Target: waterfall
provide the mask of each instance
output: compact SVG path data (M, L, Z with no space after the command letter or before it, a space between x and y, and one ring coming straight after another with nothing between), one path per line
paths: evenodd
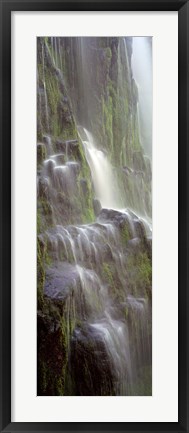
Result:
M100 201L102 207L116 209L121 207L121 199L116 177L116 171L114 171L109 161L107 155L103 151L96 148L92 134L84 127L84 132L87 138L82 140L84 147L87 161L90 167L93 182L95 191L96 198Z
M96 125L95 121L90 123L90 118L95 112L91 89L93 73L91 65L93 55L104 63L103 70L98 69L94 81L93 88L98 85L98 81L107 80L110 68L113 67L111 80L118 71L119 80L124 82L124 74L129 77L124 96L119 104L125 104L125 96L132 99L125 109L120 128L127 122L127 129L122 131L126 151L138 127L132 92L133 81L128 48L124 37L120 42L122 49L118 46L119 38L109 41L109 37L102 40L99 48L95 38L51 38L48 56L52 56L50 90L48 89L45 112L54 115L56 98L58 106L57 115L60 123L64 121L65 131L57 137L58 126L54 129L49 116L51 134L40 136L37 149L38 157L38 244L40 253L38 259L38 285L40 296L38 319L38 338L40 351L38 381L39 395L117 396L134 395L150 395L151 391L151 223L146 210L145 197L147 186L146 164L139 143L135 141L124 160L130 165L123 167L119 165L121 159L112 148L111 156L106 142L98 140L98 130L94 135L92 125ZM110 93L115 96L115 90L111 85L103 101L103 108L108 124L112 115L105 106L106 98L112 104ZM42 80L44 80L45 63L44 48L42 44ZM66 60L71 71L66 83L64 69ZM52 88L56 89L56 97L49 103ZM111 143L120 151L121 143ZM81 55L79 59L75 55L78 47ZM99 209L95 211L95 201L99 201ZM81 114L78 116L77 108L81 106ZM58 66L61 66L61 81ZM90 52L90 63L86 63ZM67 82L73 78L72 86ZM116 97L121 98L119 89ZM119 68L114 68L117 60ZM86 77L87 87L83 85ZM80 120L83 126L77 126ZM67 94L65 82L69 89ZM57 88L62 95L60 99ZM63 59L63 48L66 53ZM82 94L84 101L79 99ZM77 82L76 93L74 87ZM77 123L73 120L75 115Z
M40 239L46 244L56 264L55 268L47 270L47 279L45 285L45 295L54 299L65 299L65 324L66 328L68 357L70 356L70 363L69 367L74 375L75 366L72 359L73 354L72 339L78 344L85 344L85 338L92 338L96 346L97 354L101 347L106 354L105 366L111 370L111 391L113 395L133 395L138 363L142 364L146 355L145 350L150 358L150 345L148 348L146 343L147 335L146 320L149 314L145 298L138 299L131 296L126 284L127 266L127 260L121 240L118 224L119 218L122 225L124 220L132 240L137 239L137 225L141 223L138 218L128 211L104 209L96 222L90 224L65 226L58 224L46 231ZM71 169L73 162L68 160L65 164L60 164L61 153L56 153L44 160L42 174L44 180L48 179L48 195L53 203L55 191L65 189L65 184L70 192L74 188ZM109 177L111 171L107 161L99 162L96 148L92 147L92 156L89 162L92 171L95 165L92 159L97 158L97 172L94 176L103 176L102 187L105 182L105 188L99 196L104 206L104 200L113 200L109 193L106 198L106 188L112 190ZM105 264L111 256L111 266L119 275L118 279L120 287L120 291L124 291L124 300L120 307L115 299L114 286L110 268ZM129 310L132 318L131 322L138 323L138 331L132 329L127 321L120 318L125 310ZM91 135L85 130L86 135L89 141L83 141L86 146L94 145ZM131 342L134 337L136 354L132 354ZM104 271L110 274L108 283L104 281ZM98 365L102 361L97 357L94 362ZM71 331L70 319L74 326ZM112 202L105 203L111 205L116 202ZM94 394L99 392L98 387ZM97 195L97 188L95 183L95 189ZM116 225L113 216L117 221ZM98 356L93 352L94 357ZM108 170L105 169L108 164Z

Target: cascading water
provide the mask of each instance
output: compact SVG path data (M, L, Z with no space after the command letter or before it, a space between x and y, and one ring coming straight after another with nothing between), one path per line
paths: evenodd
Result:
M107 155L103 151L96 148L94 140L92 134L85 128L83 128L84 134L86 137L82 139L87 161L90 167L96 198L98 198L103 208L107 208L120 210L123 212L127 212L124 206L124 201L120 193L117 178L116 168L114 171L109 161ZM152 229L151 226L151 219L145 215L145 217L135 212L135 215L138 215L143 223L147 234L150 237ZM80 125L80 133L82 138L82 128ZM132 225L132 219L130 216L130 221Z
M151 381L151 341L150 337L151 317L151 300L150 275L151 243L149 227L133 210L126 206L127 197L123 197L120 187L122 179L119 168L112 166L103 147L97 148L92 134L85 128L79 127L78 132L84 149L86 160L90 169L92 183L94 190L94 198L99 200L101 205L96 218L85 223L79 221L78 211L79 207L78 197L87 199L88 185L83 178L82 157L79 148L79 138L74 138L61 140L53 139L53 145L49 135L43 136L43 143L38 144L39 154L45 155L40 161L38 173L38 199L39 207L45 215L44 223L37 238L43 255L48 254L44 282L44 295L47 302L44 312L40 316L41 321L49 308L50 342L52 337L54 342L61 332L61 346L58 360L63 358L63 366L60 372L56 361L57 384L61 384L61 392L50 388L53 395L132 395L149 395L151 390L146 388L145 380ZM55 68L62 67L61 50L61 40L50 41L53 49L52 60ZM132 78L126 45L124 45L126 60L126 69L130 72L129 85L131 87ZM84 59L86 55L85 48L88 43L81 44ZM40 389L41 395L49 395L46 386L45 391ZM45 55L50 56L49 47ZM44 374L44 360L41 368ZM103 59L103 49L99 52ZM52 365L51 357L48 365ZM43 348L45 338L43 333ZM49 302L53 303L51 309ZM60 72L55 73L60 76ZM57 346L54 351L58 351Z
M124 290L126 306L132 310L131 315L141 329L141 334L136 343L137 357L139 352L142 359L145 354L141 352L141 343L147 348L145 343L146 333L144 318L148 318L148 309L145 298L138 299L130 297L126 282L127 257L124 252L118 227L123 223L127 225L131 238L136 235L136 228L140 221L135 214L135 218L127 211L118 211L109 209L109 213L99 216L96 223L77 226L67 226L57 225L52 229L45 232L41 239L47 246L56 263L56 268L48 270L45 288L45 294L53 299L70 299L66 309L71 305L74 315L75 329L73 335L74 340L79 341L83 339L82 326L87 327L87 331L97 343L97 349L99 344L103 345L111 371L111 393L117 395L132 394L136 375L137 359L131 355L130 340L130 331L127 323L120 319L120 307L114 300L115 294L111 294L112 288L110 284L104 283L98 273L102 263L106 263L107 258L111 260L111 264L119 275L118 279L120 286ZM58 153L47 158L44 162L43 177L48 180L48 194L52 201L56 190L64 188L67 183L70 192L73 181L70 168L74 162L69 161L61 166L59 160L62 154ZM105 182L105 192L99 195L103 205L107 197L111 197L107 190L111 188L109 175L110 171L103 170L103 182ZM102 168L94 164L90 159L90 163L96 194L99 183L98 175ZM113 213L116 223L108 222L109 216ZM67 318L67 327L69 329L70 311ZM71 335L68 335L69 351L71 351L70 341ZM85 129L87 136L91 143L92 139ZM92 155L96 153L96 148L92 148ZM121 309L125 310L124 301ZM102 167L108 163L103 161ZM75 325L80 322L79 328ZM112 202L106 202L110 206ZM149 355L150 357L150 348L148 348ZM74 369L74 365L69 368ZM64 264L70 262L70 265Z
M103 151L96 148L92 134L84 127L84 132L87 138L82 140L84 147L87 161L90 167L93 182L96 196L99 200L102 207L109 208L121 208L121 202L122 202L119 191L117 183L116 174L116 170L114 173L112 167L107 157Z

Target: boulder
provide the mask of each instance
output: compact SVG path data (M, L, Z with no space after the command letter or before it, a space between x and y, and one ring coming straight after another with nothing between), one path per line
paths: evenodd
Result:
M98 216L100 213L102 208L101 205L100 201L96 198L94 199L93 200L93 207L95 215L96 216Z
M114 390L114 383L115 377L112 368L110 357L109 358L101 333L91 325L84 322L81 326L76 328L72 337L71 348L70 363L69 365L70 375L75 386L75 395L88 396L115 395Z
M44 289L44 294L51 299L64 300L70 295L72 294L74 286L78 283L79 285L79 275L75 265L72 265L68 263L60 263L55 267L51 267L46 270L46 279Z

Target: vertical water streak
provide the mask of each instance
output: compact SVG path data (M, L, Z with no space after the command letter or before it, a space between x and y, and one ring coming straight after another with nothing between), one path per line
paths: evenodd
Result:
M82 140L84 147L86 158L90 168L95 191L96 196L99 200L102 207L109 208L121 208L121 199L117 185L116 174L113 173L113 170L107 156L105 154L102 150L98 150L95 145L94 140L92 136L86 128L83 129L87 138Z
M44 90L45 102L45 106L46 120L47 132L49 132L49 118L48 105L48 101L46 88L45 73L45 67L44 50L44 46L42 42L42 60L43 76L43 84Z

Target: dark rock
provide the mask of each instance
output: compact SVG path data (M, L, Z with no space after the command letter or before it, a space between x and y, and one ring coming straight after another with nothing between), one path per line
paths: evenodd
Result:
M66 142L61 140L57 139L55 144L56 146L57 151L59 152L63 151L64 153L66 150Z
M69 155L71 155L72 151L77 147L78 147L78 140L76 139L63 141L58 139L57 141L56 139L56 147L57 151L62 151Z
M152 258L152 239L151 237L147 237L146 242L146 248L148 256L151 261Z
M56 267L48 268L46 272L46 278L44 290L45 295L53 299L64 300L71 294L76 283L80 284L79 283L79 275L76 266L72 265L68 263L59 263Z
M98 221L112 221L112 222L116 220L116 218L119 218L122 214L122 213L116 210L112 209L107 209L103 208L100 213L98 217Z
M42 95L43 97L44 93L44 87L42 87L38 86L37 90L37 94L41 96Z
M110 244L105 243L102 245L100 245L99 252L99 256L102 260L102 262L106 262L107 260L107 262L111 261L113 257L112 255L112 251L110 246L108 245Z
M134 224L136 233L139 238L144 241L146 240L146 233L145 228L141 220L137 219Z
M101 210L102 209L101 204L99 200L95 198L94 200L93 198L93 207L95 215L98 216L100 214Z
M114 381L115 379L110 358L108 355L102 336L98 330L91 325L87 324L83 324L82 326L75 329L72 339L71 345L70 366L69 364L70 374L75 385L75 395L90 396L111 395L115 395L114 390Z
M74 146L78 145L78 140L77 139L73 139L71 140L67 140L66 143L70 146L76 147Z

